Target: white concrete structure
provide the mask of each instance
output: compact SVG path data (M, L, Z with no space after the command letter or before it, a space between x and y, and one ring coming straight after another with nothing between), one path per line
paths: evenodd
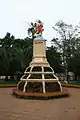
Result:
M41 36L43 35L39 35L34 39L33 44L33 57L32 61L29 66L25 71L24 74L21 79L17 86L19 90L22 90L24 92L41 92L45 93L47 92L62 91L62 88L58 78L54 75L54 71L50 66L46 58L46 40Z

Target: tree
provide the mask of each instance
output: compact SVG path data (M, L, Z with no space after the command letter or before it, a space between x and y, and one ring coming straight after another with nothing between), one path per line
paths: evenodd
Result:
M37 24L32 22L31 21L30 26L28 29L28 35L31 36L32 40L33 39L35 38L36 28L35 30L36 25Z
M10 65L10 70L11 72L11 68L14 73L17 71L22 71L23 72L27 66L28 66L30 61L31 61L32 55L32 39L28 38L24 38L26 39L15 39L11 49L11 59L12 57L11 62L12 63L15 64L15 69L13 65L12 67L12 64L10 64L11 66Z
M72 57L69 61L69 66L71 70L75 73L76 79L78 75L80 78L80 43L78 42L78 43L76 46L74 51L73 52ZM80 41L80 38L77 38L79 39L77 40Z
M32 57L32 53L33 47L32 42L33 44L33 40L27 37L23 39L15 39L15 37L9 33L6 33L5 37L1 39L0 40L0 74L8 75L15 74L16 71L21 71L22 73L27 66L28 66L30 61L31 61Z
M64 70L62 70L61 61L61 56L59 55L62 55L58 52L57 51L55 47L51 46L52 47L47 47L47 57L48 61L53 69L54 69L55 72L58 73L62 71Z
M57 37L52 39L53 47L54 45L61 54L62 62L62 64L66 72L67 76L67 81L68 79L68 75L69 65L68 67L69 60L73 57L73 53L75 50L78 43L79 45L79 40L77 39L79 36L79 29L80 27L78 25L73 28L73 26L71 25L69 25L62 21L58 21L55 25L56 26L52 28L57 32Z
M8 72L10 63L10 52L11 54L10 50L12 43L13 39L14 41L14 36L10 36L12 35L10 33L6 33L6 36L4 38L0 39L0 72L1 70L0 74L6 74L7 76Z

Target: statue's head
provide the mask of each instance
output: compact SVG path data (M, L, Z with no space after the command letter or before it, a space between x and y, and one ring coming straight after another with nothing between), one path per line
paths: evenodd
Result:
M37 26L40 24L44 25L43 24L41 21L41 20L36 20L35 22Z
M42 23L41 20L38 20L38 23Z

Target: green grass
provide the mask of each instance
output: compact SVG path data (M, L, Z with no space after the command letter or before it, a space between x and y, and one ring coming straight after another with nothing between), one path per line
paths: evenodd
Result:
M0 88L11 87L16 87L17 85L16 81L6 81L0 80Z
M80 82L69 82L69 84L76 85L80 85Z
M17 82L15 81L6 81L2 80L4 81L0 80L0 84L17 84Z
M74 85L79 85L80 87L80 82L69 81L69 83L67 83L67 84ZM65 82L61 82L61 84L66 84L66 83Z

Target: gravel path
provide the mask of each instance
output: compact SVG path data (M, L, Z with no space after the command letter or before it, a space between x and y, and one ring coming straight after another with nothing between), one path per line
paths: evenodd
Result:
M0 120L80 120L80 89L67 88L69 91L71 95L69 98L65 98L49 100L27 100L15 98L15 97L11 95L11 93L12 89L10 88L0 88Z

